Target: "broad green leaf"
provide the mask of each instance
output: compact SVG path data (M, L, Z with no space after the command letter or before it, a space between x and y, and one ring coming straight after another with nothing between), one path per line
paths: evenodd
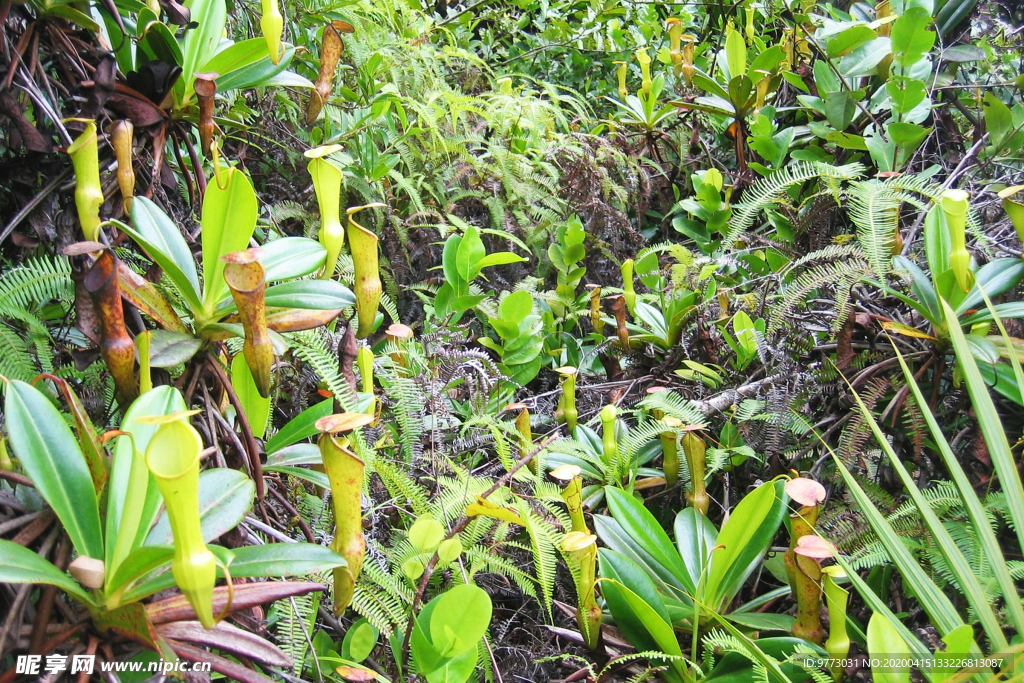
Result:
M743 498L732 511L728 519L719 532L704 590L704 602L709 608L716 610L733 597L745 578L756 566L781 524L786 508L780 483L770 481L763 484Z
M150 353L150 367L167 368L172 368L188 361L199 351L203 344L203 340L188 334L159 329L151 330Z
M330 489L330 482L326 474L318 471L302 467L287 465L276 465L268 465L263 468L263 472L277 472L290 475L309 482L324 489Z
M372 652L377 643L379 632L366 618L360 618L347 631L342 643L341 657L357 662L365 660Z
M93 601L87 592L72 578L31 550L11 541L0 539L0 583L19 584L41 584L54 585L86 605L94 605Z
M747 51L746 44L743 35L730 23L727 29L725 45L725 49L730 79L745 75L746 71Z
M233 578L284 578L296 576L303 577L346 566L346 560L328 547L305 543L272 543L264 545L243 546L232 550L234 557L228 570ZM124 597L125 602L135 601L174 586L174 580L170 572L164 572L131 589ZM223 576L223 570L218 566L218 577Z
M685 586L689 576L686 567L671 541L659 523L640 501L618 488L608 487L606 491L609 510L629 541L630 545L638 546L643 553L648 555L666 572L672 577L675 586ZM618 548L602 536L602 540L610 547L623 552L622 548Z
M9 444L37 490L52 508L67 532L76 551L80 554L96 559L104 559L103 536L96 493L91 474L75 437L61 415L50 400L35 387L17 380L6 382L5 420Z
M919 144L923 141L932 130L931 128L926 128L917 124L902 122L891 122L886 125L886 130L892 142L903 148L916 149Z
M232 360L230 368L231 376L231 383L238 397L253 434L256 438L263 439L265 435L269 420L271 408L271 398L261 396L259 392L247 363L242 353L238 353Z
M409 542L414 548L420 552L424 552L433 551L436 546L444 539L445 533L445 527L439 522L430 517L425 516L419 518L409 529L408 534Z
M936 40L936 33L930 27L932 23L931 13L922 7L911 7L893 23L890 36L892 43L892 51L896 62L904 67L908 67L921 59L924 55L930 51Z
M181 80L184 84L183 103L188 103L194 94L193 86L195 73L202 71L204 64L213 57L221 41L226 21L226 0L187 0L184 4L190 11L192 28L186 31L183 44L183 55Z
M251 507L255 492L255 486L251 479L242 472L226 468L216 468L201 472L199 479L199 494L200 516L204 543L210 543L239 524ZM168 517L165 511L146 539L146 545L173 545L173 536ZM233 576L234 565L231 566Z
M269 287L265 293L265 305L269 308L281 308L327 310L338 309L355 305L355 296L348 287L334 280L315 279L287 282Z
M326 257L326 249L317 240L301 237L285 237L267 243L261 246L263 254L260 260L265 269L265 278L268 283L283 280L287 280L308 275L320 269Z
M600 576L605 579L611 579L632 591L649 605L667 623L672 623L663 598L659 593L656 585L645 570L626 556L611 549L601 548L599 552L600 562ZM620 624L620 628L625 625Z
M237 168L231 168L222 175L226 177L223 188L216 175L211 179L202 203L202 232L204 291L204 306L208 312L212 312L214 305L229 293L223 275L225 264L220 258L224 255L246 249L254 232L258 213L258 203L252 184L243 172Z
M842 74L848 78L860 77L874 74L880 62L891 54L891 43L889 37L879 37L865 43L854 49L840 60L839 68Z
M266 442L266 450L269 455L285 447L296 443L301 440L318 434L315 424L317 420L331 414L333 410L333 399L327 399L308 408L291 420Z
M282 58L276 66L270 59L266 41L262 38L254 38L235 43L218 53L204 65L203 70L220 74L217 80L217 92L226 92L235 89L266 86L271 79L284 71L290 62L296 48L287 45Z
M499 314L501 319L517 326L530 314L533 304L533 299L530 293L524 290L520 290L509 294L504 298L499 306Z
M885 615L874 612L869 620L867 628L867 646L869 655L873 658L880 657L886 660L893 658L909 658L910 649L900 636L898 632ZM901 667L890 664L884 664L872 668L872 678L877 683L910 683L910 667Z
M169 564L172 560L174 555L174 546L153 546L142 546L132 551L121 563L113 576L108 578L106 582L106 594L110 595L134 581L165 564Z
M981 267L975 274L975 284L973 288L967 295L955 308L955 314L958 316L973 308L980 308L983 303L982 289L990 297L998 296L1010 290L1018 284L1024 276L1024 260L1017 258L1000 258L992 261Z
M283 71L268 79L263 85L270 87L306 88L311 89L315 87L313 82L306 78L292 71Z
M486 255L486 251L476 227L470 226L465 232L455 254L455 265L459 276L463 282L469 283L479 271L478 264Z
M491 599L485 591L472 584L460 584L450 589L442 595L435 610L431 616L429 628L431 641L437 651L446 656L454 656L475 647L485 633L490 622L492 609Z
M159 425L137 421L141 417L166 415L188 409L180 392L170 386L159 386L142 395L134 401L126 412L121 424L121 430L132 435L134 442L127 436L117 437L114 446L108 495L106 521L106 537L111 540L118 537L130 491L134 507L140 499L142 504L129 524L137 529L134 538L125 540L122 558L128 555L127 551L143 543L158 514L163 501L144 461L144 453ZM107 571L116 572L114 557L115 543L110 542L106 550ZM146 483L131 482L132 464L137 456L139 463L138 479Z
M712 551L716 544L718 532L713 523L703 514L692 507L686 507L676 515L674 526L677 548L686 568L684 582L688 590L695 594L701 576L709 564Z
M485 256L475 263L472 268L470 280L474 279L484 268L495 266L527 261L526 258L511 252L497 252Z
M886 90L889 95L893 110L900 113L908 113L924 100L926 93L925 84L919 80L906 78L894 78L885 84Z
M318 464L322 464L322 456L317 445L312 443L299 443L277 449L267 457L267 465L283 465L288 466ZM332 399L328 401L333 403Z
M826 47L827 53L830 58L837 58L842 57L848 54L858 47L869 41L873 40L878 37L876 31L865 25L858 25L849 28L829 38Z
M452 289L453 298L463 295L468 282L460 273L458 262L458 254L463 239L462 235L452 234L447 239L444 246L442 256L442 266L446 282Z
M202 307L199 282L193 257L180 231L167 215L149 199L140 196L134 199L132 205L133 226L118 224L119 228L132 237L165 272L193 312L201 311Z
M686 670L682 660L682 654L678 641L672 628L649 604L633 592L618 582L609 580L601 583L607 593L609 585L613 591L618 591L618 597L633 612L636 620L642 623L659 650L673 657L678 658L669 660L669 669L664 672L665 678L672 683L676 683L686 680Z

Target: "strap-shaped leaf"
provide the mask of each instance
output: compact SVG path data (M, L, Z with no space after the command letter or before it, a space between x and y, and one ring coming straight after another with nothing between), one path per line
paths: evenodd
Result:
M837 468L845 481L855 502L864 514L867 521L906 582L911 588L931 620L942 636L963 623L955 607L946 595L926 573L899 536L863 490L856 478L852 475L839 458L832 454Z
M255 487L251 479L242 472L226 468L218 468L202 472L199 479L199 501L203 540L208 544L239 524L251 507L255 491ZM146 545L173 545L174 541L168 518L165 511L160 517L146 539Z
M266 42L262 37L235 43L220 52L205 65L204 71L213 72L220 74L217 80L218 91L225 92L234 89L266 86L271 79L284 71L290 62L295 50L294 46L286 46L282 59L275 65L270 59Z
M69 576L31 550L13 542L0 539L0 583L21 584L46 584L56 586L86 605L94 604L87 592Z
M119 228L131 236L164 271L175 285L193 312L201 310L200 287L193 256L178 228L164 212L150 200L144 197L136 197L132 205L133 226L118 224Z
M667 585L686 588L689 577L686 567L673 544L659 523L643 504L628 493L614 487L606 487L606 493L609 509L614 519L624 533L626 542L651 558L661 570L655 573L664 580L669 579ZM637 559L637 554L626 549L612 545L611 538L605 538L605 532L612 530L609 526L604 529L598 526L599 534L604 542L614 549Z
M214 55L223 35L226 22L226 0L186 0L185 5L190 11L193 28L185 32L182 52L183 56L181 81L184 85L183 103L187 103L194 94L193 85L195 72L203 71L205 65Z
M262 578L304 576L316 574L347 565L345 559L328 547L304 543L274 543L261 546L248 546L232 550L234 558L228 570L233 578ZM174 579L170 572L165 572L135 587L125 595L124 602L136 601L160 591L174 586ZM218 577L223 577L223 570L218 566Z
M263 254L260 260L265 269L265 280L269 282L291 279L308 275L320 269L326 257L326 249L319 241L301 237L286 237L269 242L261 247Z
M920 490L882 431L873 415L855 390L853 396L862 415L900 479L935 541L935 547L946 562L948 568L978 616L980 622L997 650L1001 650L1008 645L992 606L972 567ZM903 366L906 380L916 388L916 381L897 349L896 354ZM915 396L923 414L931 414L930 410L917 388ZM961 498L973 497L980 508L977 496L968 483L966 490L960 489ZM931 432L933 441L945 443L945 439L937 424ZM1017 603L1016 612L1022 611L1014 588L1011 600ZM1000 563L1001 553L991 557L993 567ZM947 465L954 465L950 469L961 469L954 457ZM992 532L983 516L981 522Z
M6 386L5 415L10 444L37 489L54 511L66 530L77 553L96 559L103 559L103 538L95 487L88 467L76 439L65 421L49 399L33 386L13 379Z
M1024 493L1019 472L996 408L992 400L987 386L970 351L966 337L957 324L953 323L950 327L950 335L959 366L963 374L977 419L1003 492L1006 498L1008 508L1020 547L1024 549ZM948 320L955 320L955 315L946 302L941 303Z
M786 506L775 482L770 481L763 484L743 498L730 514L729 518L720 530L716 540L717 547L713 552L704 590L704 603L713 610L717 610L734 596L746 577L753 570L777 531L785 513Z
M204 286L203 299L206 310L212 311L214 304L229 293L223 275L226 264L220 258L226 254L246 249L255 229L258 212L258 203L252 184L243 172L235 167L224 173L227 179L223 188L218 181L210 183L203 200L202 213L202 237Z

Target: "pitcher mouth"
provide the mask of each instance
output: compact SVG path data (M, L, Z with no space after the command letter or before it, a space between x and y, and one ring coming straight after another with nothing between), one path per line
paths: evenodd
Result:
M262 250L252 249L240 252L236 252L222 256L221 260L227 263L224 269L224 278L229 287L236 292L248 294L259 291L265 286L265 269L259 259L262 255Z
M88 120L85 130L68 146L67 153L72 156L77 152L87 145L96 142L98 139L95 121ZM71 119L80 121L82 119Z
M202 448L202 442L197 432L180 419L163 424L154 435L151 444L159 444L161 432L165 432L169 434L174 430L173 436L175 441L186 440L185 446L169 448L147 449L146 462L148 468L154 476L167 481L172 481L183 477L198 465ZM166 455L173 450L189 454L184 456L177 454L170 456Z

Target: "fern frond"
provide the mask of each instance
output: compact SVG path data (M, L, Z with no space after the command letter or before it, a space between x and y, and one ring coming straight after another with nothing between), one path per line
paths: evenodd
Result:
M752 227L758 214L774 205L788 190L811 180L820 179L832 188L838 180L853 180L862 176L865 171L864 166L858 163L839 166L818 162L806 162L802 161L780 169L768 176L758 180L744 192L743 201L733 207L733 215L723 236L722 244L723 248L731 246L747 231Z

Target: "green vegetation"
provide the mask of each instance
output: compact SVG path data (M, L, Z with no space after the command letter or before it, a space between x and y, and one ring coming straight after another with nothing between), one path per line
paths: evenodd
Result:
M204 661L223 680L459 683L562 680L738 683L1015 681L1024 678L1024 497L1019 466L1024 435L1024 203L1023 19L1014 3L969 0L753 1L736 3L323 1L29 0L0 7L0 501L0 683L36 675L25 658L92 654L103 662ZM918 666L883 666L877 656L924 659Z

